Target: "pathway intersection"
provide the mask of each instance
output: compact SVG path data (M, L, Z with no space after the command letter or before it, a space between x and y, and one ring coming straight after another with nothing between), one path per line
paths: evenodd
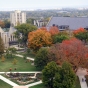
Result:
M87 74L87 70L85 69L79 68L76 74L79 78L80 83L81 87L82 88L88 88L85 80L86 80L85 75ZM12 88L25 88L23 87L22 87L17 84L2 76L1 74L9 73L11 72L0 72L0 79L9 84L12 86L14 87ZM26 85L24 86L27 88L32 86L37 85L42 83L41 79L40 81ZM39 71L32 71L30 72L19 72L20 73L34 73L36 74L32 77L35 78L37 73L42 73ZM16 54L15 55L19 57L24 57L22 55ZM33 61L34 61L34 59L29 57L26 58ZM17 72L13 72L13 73L17 73Z

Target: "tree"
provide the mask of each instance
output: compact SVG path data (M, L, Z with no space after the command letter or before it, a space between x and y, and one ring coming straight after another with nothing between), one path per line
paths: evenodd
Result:
M23 24L19 25L15 27L17 30L15 34L17 37L19 42L19 39L21 43L25 45L26 45L28 37L29 32L31 32L37 29L36 26L35 26L31 24Z
M5 57L3 56L2 55L1 61L4 62L5 61Z
M3 27L7 28L10 28L10 21L6 20L4 20L4 24L5 26Z
M53 36L52 35L53 42L54 44L59 42L60 43L64 40L70 39L69 38L67 35L58 33L59 34L57 34Z
M4 44L2 39L0 35L0 54L1 56L4 52Z
M7 53L7 59L8 57L9 55L12 59L14 53L16 53L16 49L14 47L12 48L8 48Z
M27 21L27 23L32 24L34 24L34 20L36 20L32 18L28 18Z
M47 86L47 88L73 88L75 86L76 76L71 66L68 62L65 62L61 65L63 66L58 66L55 62L51 61L53 62L48 63L46 67L45 65L45 67L42 71L42 80L45 86Z
M85 41L85 44L88 40L88 30L87 32L84 28L80 28L76 30L73 32L73 33L75 37L83 41Z
M15 58L13 61L14 66L15 65L17 64L17 60Z
M5 25L3 21L0 21L0 27L3 28L5 27Z
M65 61L67 61L72 64L73 68L76 69L81 66L82 67L87 67L88 57L88 48L86 48L80 40L74 38L69 40L65 40L60 44L56 44L52 46L49 50L49 56L48 56L51 60L56 61L57 64L61 64Z
M53 26L51 27L50 27L49 31L51 34L52 35L58 34L59 32L59 30L57 26Z
M52 40L51 35L48 31L39 29L35 31L29 33L28 38L28 47L34 50L35 51L39 50L41 47L46 47L51 45L52 44Z
M62 65L61 69L60 69L59 73L55 74L55 78L53 84L54 87L52 88L74 88L76 79L76 76L73 70L72 69L71 64L67 63L69 62L64 62Z
M40 48L36 55L34 62L34 63L36 67L42 70L44 67L45 66L47 65L48 61L48 56L47 58L48 54L48 48Z
M53 84L56 72L57 73L59 74L59 68L56 63L52 61L53 62L48 63L47 66L46 65L42 71L42 76L43 74L42 79L42 80L45 86L50 87L48 88L53 88Z

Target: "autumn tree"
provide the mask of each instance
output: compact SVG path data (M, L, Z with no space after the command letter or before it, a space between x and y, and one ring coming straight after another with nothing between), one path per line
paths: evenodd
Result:
M59 32L59 30L57 26L51 26L49 30L49 31L51 34L52 35L58 34Z
M4 44L2 39L0 35L0 54L1 56L4 52Z
M80 66L83 67L87 67L87 64L86 64L88 61L88 48L86 48L80 40L74 38L69 40L65 40L60 44L56 44L49 49L49 53L48 57L52 60L57 62L57 64L60 64L64 62L65 61L67 61L72 64L72 65L74 69L80 67Z
M87 42L88 40L88 30L87 32L84 28L80 28L76 30L73 32L73 33L75 37L83 41Z
M3 21L0 21L0 27L3 28L4 28L5 25Z
M51 35L48 31L39 29L35 31L29 33L28 38L28 47L34 50L35 51L39 50L41 47L46 47L51 45L52 44L52 40Z

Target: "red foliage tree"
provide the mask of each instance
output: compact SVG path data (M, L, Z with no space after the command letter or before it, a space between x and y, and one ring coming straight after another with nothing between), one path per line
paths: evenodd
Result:
M59 64L60 64L64 61L66 61L70 62L73 66L73 67L78 68L79 66L83 67L87 67L88 57L88 48L85 47L81 41L75 38L69 40L65 40L60 44L56 44L50 48L49 53L49 58L55 61Z
M80 28L76 30L74 30L73 34L77 34L81 32L85 32L85 29L84 28Z
M52 35L58 34L59 32L59 31L58 27L54 26L50 27L49 31L51 34Z

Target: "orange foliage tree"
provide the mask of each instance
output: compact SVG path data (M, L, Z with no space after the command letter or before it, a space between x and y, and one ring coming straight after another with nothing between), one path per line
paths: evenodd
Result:
M40 29L37 30L29 33L28 38L28 47L34 50L35 51L39 50L42 46L43 47L50 46L52 44L52 40L51 35L48 31Z
M74 69L79 67L79 66L83 67L87 67L88 59L88 48L85 47L81 41L75 38L69 40L65 40L60 44L56 44L49 49L49 54L48 55L49 59L53 60L57 62L57 64L61 64L63 61L67 61L71 63L74 68Z
M85 32L85 29L84 28L80 28L78 29L73 31L73 34L77 34L81 32Z
M3 21L0 21L0 27L3 28L4 28L5 25Z
M50 27L49 31L51 34L52 35L58 34L59 32L59 31L58 27L54 26Z

